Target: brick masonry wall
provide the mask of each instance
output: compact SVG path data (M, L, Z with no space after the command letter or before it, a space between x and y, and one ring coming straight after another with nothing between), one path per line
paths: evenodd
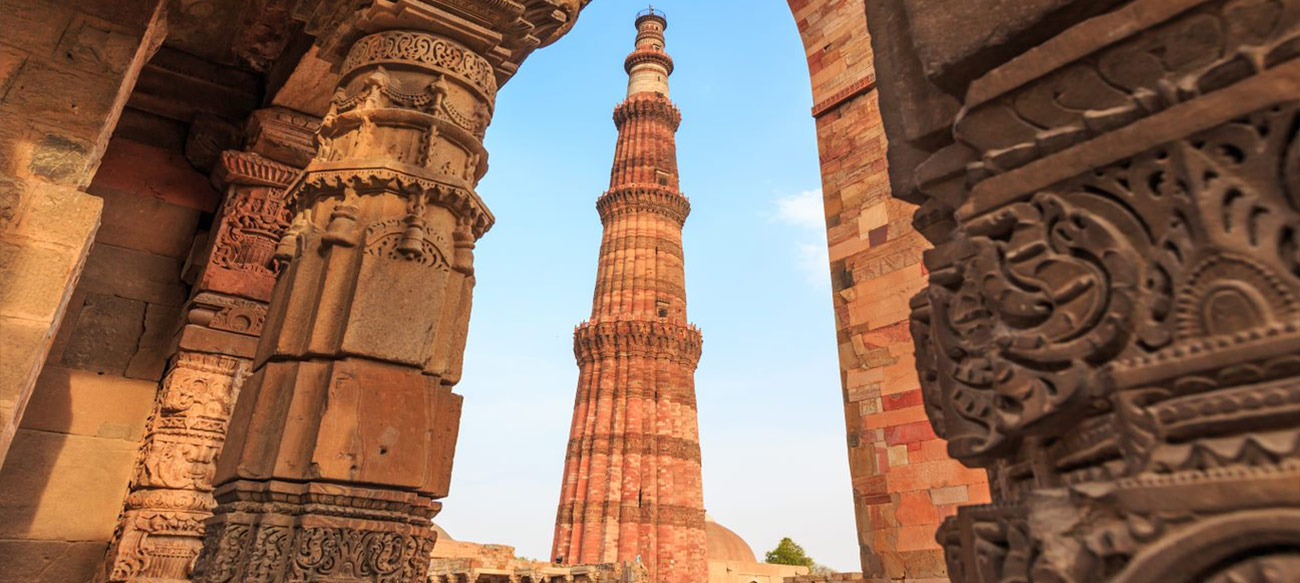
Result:
M805 47L811 80L818 137L850 463L859 540L865 581L947 582L942 550L934 540L935 528L960 505L989 501L985 472L966 468L947 457L945 442L935 436L924 413L908 324L908 300L924 286L927 276L920 258L928 243L910 226L914 206L891 198L885 157L886 141L874 88L876 83L863 0L788 0Z
M0 326L0 463L4 460L87 255L100 218L103 201L83 192L99 163L117 119L143 65L161 41L164 31L159 0L70 0L55 2L39 0L6 0L0 3L0 188Z

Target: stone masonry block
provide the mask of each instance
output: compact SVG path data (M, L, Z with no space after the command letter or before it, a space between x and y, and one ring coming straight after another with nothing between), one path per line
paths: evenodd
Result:
M46 2L38 0L7 0L0 4L0 21L4 26L4 42L9 45L18 46L37 54L46 55L52 52L71 20L74 13L65 2Z
M87 292L109 294L144 302L173 306L183 305L188 293L180 277L181 263L178 259L97 242L89 255L82 278L83 287Z
M164 374L167 360L170 355L173 333L177 327L182 309L178 307L155 304L148 304L146 308L143 332L135 352L128 363L125 376L130 378L160 381Z
M27 182L30 202L23 216L20 227L23 237L30 239L67 247L75 250L75 263L80 264L94 239L104 205L101 199L72 188L32 180Z
M131 30L80 12L69 26L56 50L56 55L60 63L86 72L114 77L125 74L134 61L136 50L139 44L139 38Z
M104 218L96 241L169 257L184 258L190 250L201 214L199 210L190 207L177 205L140 193L127 192L99 187L93 182L88 192L104 199Z
M98 373L120 375L124 374L144 331L146 302L104 294L90 293L87 297L76 321L65 324L74 326L62 356L62 365Z
M20 429L14 439L5 465L0 471L0 539L107 541L112 535L134 464L138 446L134 440L111 439Z
M49 326L46 322L0 316L0 461L18 426L18 416L25 406L29 395L29 391L43 362L48 341Z
M99 375L92 372L47 365L40 375L21 423L21 428L56 433L64 433L135 442L143 437L145 421L151 410L158 387L156 382L127 379L112 375Z
M97 140L108 115L114 109L118 86L113 83L87 81L86 73L70 68L32 59L27 62L6 95L3 109L8 116L18 111L46 127L58 127L63 135L74 136L78 139Z
M0 241L0 279L5 282L0 288L0 313L15 317L37 320L52 321L59 312L64 299L61 292L75 276L75 269L79 263L77 253L70 249L30 243L21 244L11 241Z
M57 541L0 540L0 580L9 583L67 583L79 580L84 574L92 571L102 561L108 543L80 541L75 542Z

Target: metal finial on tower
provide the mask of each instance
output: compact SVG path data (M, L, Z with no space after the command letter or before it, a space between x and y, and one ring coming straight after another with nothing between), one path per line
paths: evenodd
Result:
M643 20L652 18L659 21L666 30L667 23L666 18L666 13L650 4L647 8L638 12L635 21L637 27L639 28L641 23Z

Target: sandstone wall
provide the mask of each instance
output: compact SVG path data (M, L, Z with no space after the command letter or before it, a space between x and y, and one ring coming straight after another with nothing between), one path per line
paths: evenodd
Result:
M188 291L180 275L198 228L218 202L218 194L181 155L121 139L112 139L87 193L76 195L103 205L102 224L85 261L84 272L74 290L0 475L0 580L9 583L86 581L100 560L114 531L140 443Z
M157 0L72 0L57 2L34 0L6 0L0 6L0 180L0 290L0 463L4 460L44 360L84 262L99 221L102 201L84 193L144 61L158 46L164 31Z
M867 580L945 581L943 554L933 535L943 517L953 514L958 504L987 502L989 493L984 471L967 469L947 456L945 442L935 436L925 416L908 325L909 299L926 284L927 275L920 258L928 243L910 226L914 206L892 198L885 155L886 145L875 88L875 71L863 0L788 0L805 45L812 85L818 136L851 472L863 569Z

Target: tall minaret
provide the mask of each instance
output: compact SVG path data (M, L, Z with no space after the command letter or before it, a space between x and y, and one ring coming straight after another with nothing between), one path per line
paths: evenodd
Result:
M652 583L704 583L707 577L700 452L693 376L701 353L701 333L686 321L682 227L691 207L678 188L675 136L681 114L668 98L668 79L674 64L663 48L666 18L652 8L638 14L635 50L624 61L629 78L626 100L615 109L613 118L619 131L609 189L596 203L604 227L591 319L575 329L575 354L580 370L552 556L566 565L639 561L648 569Z

